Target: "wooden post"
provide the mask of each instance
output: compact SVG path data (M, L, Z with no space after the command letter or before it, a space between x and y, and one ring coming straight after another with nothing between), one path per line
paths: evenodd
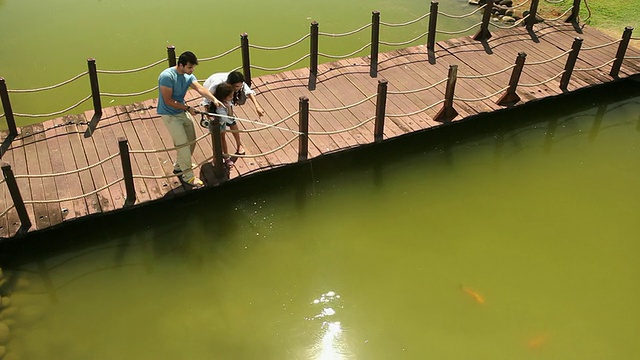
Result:
M480 31L474 36L474 40L480 41L484 41L488 40L492 36L488 28L492 13L494 0L487 0L485 5Z
M378 143L383 140L385 115L388 81L384 79L380 79L378 82L377 94L376 107L376 112L374 132L374 142Z
M249 47L248 34L244 32L241 36L241 49L243 68L243 72L245 80L244 82L249 86L251 86L252 82L251 78L250 57Z
M298 161L307 160L308 156L308 130L309 108L309 99L305 96L301 96L299 99L299 154Z
M0 96L3 107L6 120L9 131L9 135L14 137L18 135L17 129L14 116L11 105L8 91L4 77L0 77Z
M370 65L370 77L377 77L378 60L379 48L379 41L380 19L380 15L379 11L373 11L372 14L371 40Z
M570 80L575 64L579 54L583 39L579 37L576 37L572 45L572 49L567 59L562 77L560 83L560 89L567 90L568 84Z
M167 58L169 67L173 67L177 65L175 49L175 46L171 45L170 45L168 46L167 47Z
M527 54L521 51L517 56L514 69L513 70L509 82L509 86L505 93L501 97L497 102L498 105L505 106L510 105L519 102L521 98L517 95L516 90L524 65Z
M619 45L614 62L611 69L610 74L613 77L618 77L619 71L623 62L626 51L632 35L633 27L625 27L625 29L622 36L622 40Z
M26 208L19 190L17 183L10 165L3 162L1 167L5 181L14 205L16 209L19 219L21 223L21 227L22 231L28 230L32 225L32 224L27 213Z
M101 115L102 113L102 108L99 87L97 72L95 61L96 60L92 58L87 59L89 76L91 87L91 92L93 101L94 109L94 113Z
M316 86L317 75L318 59L318 54L319 28L318 23L314 20L311 24L310 33L311 37L310 42L310 64L308 88L310 90L315 90Z
M217 179L221 182L228 180L223 159L222 140L222 133L220 128L221 118L217 116L214 116L213 119L210 119L208 128L210 132L213 146L214 164L214 173Z
M126 207L134 204L136 200L135 188L134 184L133 177L131 162L128 145L128 140L123 137L119 137L118 140L120 156L123 174L125 185L126 193L126 197L124 207Z
M529 11L528 17L525 21L526 26L527 30L532 30L533 26L537 23L537 11L539 3L539 0L531 0L531 3Z
M459 114L453 107L453 99L455 90L455 86L457 78L457 65L450 65L448 75L448 79L446 87L444 106L437 114L434 119L435 121L444 122L449 122Z
M427 40L427 46L429 57L435 58L435 42L437 26L437 22L438 8L439 3L436 1L432 1L431 3L428 29Z
M580 4L582 0L574 0L573 3L571 14L569 16L565 21L566 22L570 22L574 24L578 24L579 15L580 9Z

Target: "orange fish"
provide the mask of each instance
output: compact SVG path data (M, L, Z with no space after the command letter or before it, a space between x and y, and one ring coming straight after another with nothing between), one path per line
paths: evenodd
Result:
M532 349L536 349L541 347L547 342L548 338L548 334L542 334L538 336L534 338L533 338L527 342L528 347Z
M480 304L484 304L485 302L485 300L483 296L476 292L462 285L460 285L461 289L470 296L478 303Z

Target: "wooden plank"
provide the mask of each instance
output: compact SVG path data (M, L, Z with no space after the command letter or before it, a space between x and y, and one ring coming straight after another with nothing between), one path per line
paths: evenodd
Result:
M12 169L15 176L24 175L29 174L28 162L27 164L28 159L25 147L25 140L28 142L31 138L31 127L23 127L21 132L12 144L13 160ZM27 201L32 199L31 180L26 178L17 178L16 180L18 188L21 194L23 201ZM27 203L25 206L33 227L37 226L33 205ZM15 233L19 227L19 222L18 225L11 233Z
M49 151L53 144L48 139L48 134L52 132L52 129L45 127L45 125L53 127L53 122L47 123L33 124L34 134L34 139L36 144L37 156L41 174L53 174L52 161L50 158ZM57 200L57 185L54 177L44 177L42 180L44 194L43 198L46 200ZM58 224L62 221L62 215L59 202L54 202L52 203L47 203L46 205L49 223L47 226Z
M71 156L75 158L76 169L86 168L89 164L85 150L81 138L83 135L85 130L81 123L87 123L83 113L82 115L70 115L66 118L72 122L66 126L67 132L67 136L69 140L72 152ZM87 194L96 189L92 174L90 170L83 170L78 173L80 180L80 187L78 195L83 194ZM100 202L96 194L92 194L84 197L89 214L92 214L101 212Z

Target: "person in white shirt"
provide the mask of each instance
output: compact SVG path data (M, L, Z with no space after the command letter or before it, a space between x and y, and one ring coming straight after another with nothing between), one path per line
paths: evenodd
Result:
M234 89L233 105L243 105L248 97L254 105L256 112L259 117L263 116L265 113L263 109L259 104L256 98L256 94L244 81L244 75L238 71L234 71L227 73L215 73L208 77L203 86L213 94L219 84L226 83L232 85ZM227 118L226 123L232 131L236 144L236 155L243 155L246 153L241 141L237 123L234 118ZM206 112L210 112L209 107L212 101L204 96L202 104L204 107Z

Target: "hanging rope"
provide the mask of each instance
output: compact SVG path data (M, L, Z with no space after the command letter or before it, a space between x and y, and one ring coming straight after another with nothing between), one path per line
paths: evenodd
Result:
M7 90L8 93L25 93L36 92L53 89L67 84L72 82L88 74L88 71L84 71L86 72L81 73L70 79L57 84L45 87L33 89L10 90Z
M139 68L127 70L103 70L97 69L96 71L97 73L114 74L122 74L138 72L144 70L148 69L166 61L168 61L166 59L162 59L153 63Z
M354 51L351 53L344 55L339 56L335 55L329 55L324 53L318 52L318 55L334 59L343 59L351 57L356 54L362 51L371 45L371 42L370 42L359 49Z
M296 64L309 57L310 57L310 54L305 55L299 59L287 65L276 68L270 68L253 65L249 67L253 68L265 71L277 71L281 70L286 69Z
M93 195L112 186L117 183L124 180L124 177L122 177L102 187L87 193L82 194L77 196L65 198L54 200L25 200L23 204L41 204L61 202L71 201L83 198L89 196Z
M536 83L521 83L517 86L526 87L532 87L537 86L548 83L549 82L563 75L565 71L563 70L558 74L546 80Z
M485 8L486 6L486 4L483 5L479 7L475 10L469 13L462 15L452 15L439 11L438 10L438 14L442 15L446 17L459 19L471 16L477 12L478 12Z
M590 68L575 68L572 70L577 71L591 71L599 69L614 62L616 59L614 58L606 62L601 65Z
M239 45L218 55L206 58L200 59L199 60L200 62L204 62L214 60L225 56L241 48L241 46Z
M318 35L326 36L331 37L341 37L351 35L363 30L371 26L371 23L369 23L359 28L349 32L344 33L332 34L333 33L318 32Z
M41 117L50 117L55 115L59 115L71 110L77 107L81 104L88 100L93 96L89 95L88 96L81 100L77 103L63 110L46 114L32 114L14 113L15 116L28 117L32 118Z
M430 12L429 12L413 20L403 23L390 23L382 22L381 20L380 24L385 26L392 27L399 27L409 25L417 22L425 18L430 16Z
M454 96L454 100L457 100L467 102L471 102L482 101L490 98L496 95L501 93L509 88L509 86L507 86L489 95L483 97L477 98L463 98Z
M426 36L428 33L428 31L427 31L410 40L404 42L396 43L391 42L379 41L380 44L391 46L399 46L408 44L416 41L419 39L426 37Z
M254 48L262 50L279 50L288 48L293 46L299 43L309 37L310 37L310 34L305 35L299 39L289 44L281 46L271 47L261 46L250 44L249 45L250 48Z
M444 103L445 99L442 99L437 102L430 105L424 108L410 113L396 114L386 114L386 116L391 118L398 117L404 117L411 116L416 114L421 113L434 107L440 104Z

